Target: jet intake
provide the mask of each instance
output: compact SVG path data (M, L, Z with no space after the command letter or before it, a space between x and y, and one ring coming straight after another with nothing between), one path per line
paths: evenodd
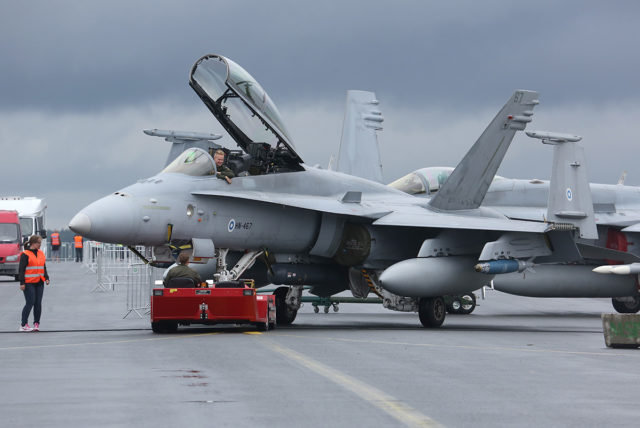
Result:
M411 297L434 297L449 294L459 294L473 291L487 285L491 278L485 274L479 273L474 270L475 258L468 256L450 256L446 257L415 258L402 261L387 268L380 276L380 285L385 289L397 295Z
M280 285L309 285L332 284L343 284L345 288L348 283L348 269L343 267L338 267L326 265L292 264L275 264L270 267L273 273L269 275L269 279L273 284Z

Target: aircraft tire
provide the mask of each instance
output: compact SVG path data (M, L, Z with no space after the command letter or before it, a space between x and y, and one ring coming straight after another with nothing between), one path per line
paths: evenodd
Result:
M446 314L446 309L444 299L438 296L439 297L425 298L420 298L419 303L418 312L420 321L425 328L438 328L443 324Z
M471 293L470 294L466 294L461 296L461 299L467 299L472 301L472 303L466 303L462 301L460 302L462 303L459 310L459 313L465 315L471 314L474 310L476 306L476 298L475 294Z
M458 314L460 310L461 306L461 304L459 296L449 296L448 299L445 299L446 311L450 314ZM450 299L452 300L448 303L446 301Z
M276 303L276 321L277 325L290 325L295 319L297 314L297 310L293 310L289 308L285 301L288 290L288 287L278 287L274 292Z
M615 310L619 313L637 313L640 309L640 296L633 296L634 302L630 303L622 301L617 300L616 298L612 298L612 304Z

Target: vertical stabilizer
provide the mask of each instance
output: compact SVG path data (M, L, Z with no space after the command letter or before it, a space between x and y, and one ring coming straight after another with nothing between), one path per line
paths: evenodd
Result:
M534 106L538 104L538 93L533 91L517 90L495 117L455 169L444 184L430 202L431 207L443 210L461 210L478 208L481 204L515 134L519 130L524 130L527 123L532 120Z
M529 137L541 139L544 144L554 145L553 166L550 184L547 215L547 221L554 223L561 223L570 224L578 228L580 237L586 239L597 239L598 235L594 215L591 193L587 175L586 162L583 148L576 143L582 138L574 135L534 131L526 133Z
M347 94L346 106L341 139L336 165L337 171L382 183L383 179L381 162L377 138L377 131L382 130L383 117L377 106L378 102L373 92L349 90Z

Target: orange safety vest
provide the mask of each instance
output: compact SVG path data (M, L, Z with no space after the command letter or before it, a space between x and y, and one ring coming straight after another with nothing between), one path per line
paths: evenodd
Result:
M33 254L33 252L29 250L26 250L22 253L28 256L28 263L25 272L25 283L37 283L41 281L45 282L45 256L43 251L37 251L37 256Z
M75 244L75 248L83 248L83 241L82 236L78 235L77 234L74 238Z
M55 233L55 232L51 234L51 245L55 246L59 246L60 244L60 237L59 233Z

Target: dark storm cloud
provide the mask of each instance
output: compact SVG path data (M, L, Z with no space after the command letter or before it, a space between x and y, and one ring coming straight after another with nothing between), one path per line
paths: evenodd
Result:
M409 105L459 104L461 109L491 101L499 102L516 87L539 90L547 102L562 103L572 101L596 103L606 100L635 98L640 95L636 81L640 58L636 53L640 19L640 5L634 2L433 2L417 1L383 2L367 1L345 2L249 1L113 2L4 2L0 24L2 69L0 109L40 108L78 111L168 99L181 104L193 103L196 98L187 85L188 71L195 59L208 52L222 53L249 69L277 102L324 98L341 98L347 89L373 89L384 99L401 101Z

